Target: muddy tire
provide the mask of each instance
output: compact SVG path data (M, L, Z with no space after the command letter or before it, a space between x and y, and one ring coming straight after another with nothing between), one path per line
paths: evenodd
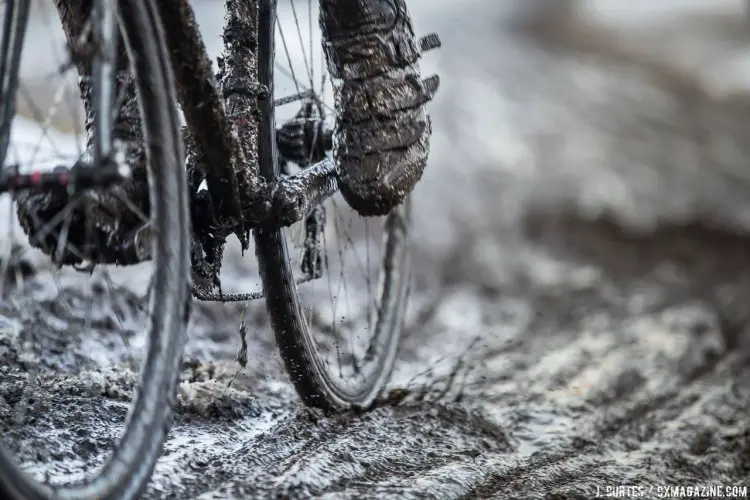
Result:
M402 331L409 290L409 259L407 239L409 230L409 205L408 200L383 216L377 231L383 237L375 244L379 257L373 257L373 279L367 276L368 298L366 306L351 307L351 316L345 317L335 309L338 299L345 295L346 284L337 287L331 284L336 273L323 270L317 280L327 281L332 298L326 321L313 319L328 308L321 303L327 299L324 293L303 302L300 297L303 286L296 277L290 256L292 229L264 229L253 232L267 308L283 362L299 396L306 405L329 411L366 408L372 405L388 379L394 363ZM259 0L258 37L259 82L274 91L275 34L277 9L275 0ZM273 101L269 99L262 103L259 144L260 174L270 183L282 174L277 159ZM347 216L351 226L362 226L374 219L361 216L347 207L337 207L334 203L333 210L325 207L328 219ZM340 277L354 279L341 262ZM323 353L326 346L334 353L327 360ZM369 296L369 283L378 289ZM283 60L284 54L280 46L278 50L279 58ZM342 331L348 328L347 337L343 338ZM326 263L329 258L327 254L320 260ZM311 87L315 79L311 77L308 81ZM351 352L343 353L351 345ZM279 8L279 16L285 12Z
M121 0L115 3L121 32L127 47L137 98L150 187L150 212L155 236L152 252L155 270L153 277L148 324L148 346L124 433L115 450L101 469L85 483L59 487L42 484L23 471L4 447L0 447L0 497L6 499L89 498L108 499L136 498L148 482L161 451L169 426L184 345L189 301L188 275L189 269L188 211L186 173L183 167L183 153L172 75L161 26L153 4L150 0ZM28 0L4 3L6 9L28 7ZM24 30L9 31L4 23L5 37L12 37ZM18 72L11 64L2 68L7 72ZM13 118L12 113L4 113L6 121ZM2 123L4 132L10 123Z

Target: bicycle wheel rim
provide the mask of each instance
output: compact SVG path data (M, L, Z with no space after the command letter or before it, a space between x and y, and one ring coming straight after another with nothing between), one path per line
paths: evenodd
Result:
M267 306L279 349L289 375L298 393L305 404L327 410L341 410L369 407L382 389L392 369L396 355L408 296L409 278L408 242L409 206L408 201L392 211L384 220L385 240L383 247L375 317L370 326L373 332L362 361L367 362L366 373L354 384L337 378L322 355L310 324L306 320L289 256L288 241L285 229L255 230L254 237ZM274 82L274 61L277 0L259 0L258 27L259 81L268 87L273 96ZM280 176L275 134L275 115L272 99L261 104L259 148L260 173L269 182Z
M147 353L142 363L137 391L121 439L109 459L94 477L84 483L69 486L53 487L42 485L22 471L4 448L0 446L0 490L5 493L4 498L134 498L146 485L157 459L167 432L185 338L189 292L187 287L188 253L186 175L182 165L183 156L170 69L158 18L151 2L147 0L129 0L116 3L119 12L120 30L125 40L133 67L147 158L154 234L158 235L152 247L155 272L153 284Z

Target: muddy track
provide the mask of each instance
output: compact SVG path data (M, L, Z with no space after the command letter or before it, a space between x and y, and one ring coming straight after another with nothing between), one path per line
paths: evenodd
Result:
M743 484L750 470L748 349L731 306L691 292L689 279L685 285L660 284L658 277L641 276L636 268L628 280L619 280L595 254L568 247L546 253L560 269L552 281L549 272L519 272L507 283L490 290L470 282L453 284L437 310L405 341L399 373L390 392L371 413L330 418L300 407L274 360L271 344L249 341L255 348L249 369L227 388L236 368L230 363L196 363L185 369L175 428L150 490L149 498L228 498L308 498L327 494L337 498L363 498L375 493L384 498L510 498L558 493L565 498L593 495L593 486L624 484ZM18 453L60 481L98 463L112 445L126 413L134 376L128 370L117 369L68 375L44 374L21 422L10 425L6 437ZM730 257L747 255L749 240L693 228L674 228L636 241L639 248L657 245L661 237L679 241L679 254L660 250L638 265L656 270L672 264L676 275L702 274L678 260L698 251L717 277L744 265ZM554 224L575 233L577 245L616 245L627 253L622 233L592 223ZM7 371L1 385L6 426L22 398L26 374ZM746 280L739 276L714 283L735 299L747 293ZM18 365L13 348L5 345L3 367ZM705 250L708 236L723 241L716 253ZM230 329L232 321L224 318L214 328ZM263 370L252 360L264 358Z
M236 378L240 306L195 305L174 428L145 498L590 498L604 486L718 485L750 487L750 243L743 216L750 204L750 178L719 149L707 151L709 169L682 169L660 148L639 148L638 119L666 138L681 134L681 121L631 97L647 90L656 101L674 90L666 82L615 57L600 59L523 34L500 33L499 20L485 19L440 27L447 48L438 65L455 76L435 105L436 144L431 165L416 194L414 299L396 371L386 393L372 412L328 417L300 406L278 360L262 303L252 304L247 312L249 364ZM0 416L7 443L31 471L54 482L71 481L101 463L119 435L134 382L133 363L143 345L137 333L142 316L137 293L109 289L96 305L98 320L85 332L69 327L64 310L52 298L24 311L37 319L35 331L18 331L9 320L0 320ZM44 296L46 269L30 259L26 279ZM490 41L503 49L479 66L462 56L479 51ZM580 145L595 140L607 158L639 158L633 161L592 159ZM741 134L739 109L725 121L727 135ZM694 107L718 113L709 98L693 93ZM596 97L586 82L612 89L610 102ZM231 253L230 270L254 268ZM615 112L621 117L604 131L596 126ZM579 142L562 148L560 129ZM13 317L12 303L4 302L0 316ZM470 27L478 34L472 40L462 35ZM27 391L31 377L39 389ZM65 295L75 301L73 284ZM703 183L711 192L697 195Z

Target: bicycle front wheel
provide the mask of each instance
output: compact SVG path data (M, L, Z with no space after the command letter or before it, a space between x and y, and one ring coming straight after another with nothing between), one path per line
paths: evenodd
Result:
M289 228L254 230L254 238L268 312L285 367L298 393L306 405L336 411L370 406L383 388L393 368L402 331L410 284L408 243L409 225L409 201L381 217L360 217L338 194L317 208L302 221ZM293 168L305 168L315 161L299 161L296 166L280 165L276 150L277 143L275 117L309 120L324 126L313 128L312 136L323 135L332 129L335 112L331 105L336 82L329 82L317 19L317 2L305 2L305 9L298 9L293 1L283 0L278 8L276 0L259 0L258 26L259 82L272 90L277 103L289 102L287 95L306 96L302 105L315 109L313 115L274 108L272 98L261 103L259 150L261 175L271 182ZM308 160L321 160L320 147Z
M11 402L14 417L3 414L4 442L0 449L0 498L9 499L79 498L84 499L135 498L145 486L153 471L167 433L186 337L189 259L187 184L172 75L159 20L151 0L121 0L111 3L116 11L108 10L110 33L102 36L104 17L92 17L92 0L57 0L55 9L49 1L9 0L0 4L2 35L2 115L3 147L2 170L5 193L0 198L5 233L0 239L0 327L4 349L2 403ZM87 367L87 351L99 349L96 355L113 364L124 360L109 355L115 350L130 358L128 338L139 338L142 327L148 335L136 390L122 436L102 468L86 482L67 485L66 462L55 468L55 460L65 460L63 451L52 456L41 467L36 463L46 450L35 434L72 439L72 449L91 449L90 428L101 432L98 423L120 428L122 401L97 400L98 393L82 394L53 392L81 375L64 373ZM98 139L112 136L133 175L122 184L71 189L69 180L82 170L47 170L51 167L80 165L92 171L106 164L95 160L104 152ZM97 71L94 57L109 50L98 36L118 47L117 26L126 50L113 49L111 87L104 83L106 72ZM134 228L146 228L153 244L140 249L127 245ZM134 306L128 318L106 312L117 298ZM19 220L29 244L44 253L53 266L30 264L40 254L20 240ZM33 419L22 416L40 399L56 410L36 412ZM142 257L149 260L143 269L126 275L113 265L137 265ZM141 309L139 292L130 289L141 280L151 307ZM24 28L36 31L24 42L24 57L19 57ZM67 419L68 415L99 420L92 424ZM31 5L35 24L24 25ZM51 23L59 14L64 30ZM151 279L137 280L148 270L153 272ZM29 73L18 78L23 63ZM33 85L56 85L44 91ZM79 342L88 343L84 350L76 347Z

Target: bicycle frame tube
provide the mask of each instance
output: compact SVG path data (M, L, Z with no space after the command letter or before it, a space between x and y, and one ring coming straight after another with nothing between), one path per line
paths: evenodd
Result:
M178 97L189 132L188 149L188 161L196 162L205 175L205 179L217 216L226 221L233 220L238 224L241 219L239 185L246 185L255 177L254 162L250 161L243 165L237 165L239 144L231 129L230 121L208 56L198 28L192 8L187 0L159 0L156 4L163 25L177 83ZM253 0L238 0L226 4L254 4Z
M115 82L117 54L118 30L115 9L110 0L95 0L92 11L92 28L96 50L93 63L93 96L95 113L98 118L95 122L94 165L100 166L106 161L112 160L111 156L113 144L112 131L116 101L116 87Z
M9 0L5 6L5 12L3 36L0 48L0 97L2 101L0 105L0 152L0 172L4 164L9 144L12 119L15 109L15 98L21 54L29 15L30 5L30 0Z
M266 87L269 96L274 96L274 77L273 72L275 57L275 35L277 0L258 0L259 7L258 18L258 81ZM266 133L260 133L258 139L258 161L260 166L268 166L268 169L261 169L260 173L266 181L270 181L277 176L279 167L278 156L274 133L268 133L275 130L275 112L273 99L267 99L261 101L258 106L260 114L260 130Z
M250 228L273 225L290 225L302 219L307 212L337 190L335 163L326 160L297 174L281 178L259 170L259 165L277 165L273 89L273 57L277 0L226 0L225 5L227 19L224 30L225 49L218 80L214 77L209 59L195 20L194 13L187 0L161 0L157 3L172 57L180 102L189 131L189 148L193 149L187 161L194 161L203 172L220 227L230 228L225 232L240 235ZM260 119L256 119L255 108L260 111Z

